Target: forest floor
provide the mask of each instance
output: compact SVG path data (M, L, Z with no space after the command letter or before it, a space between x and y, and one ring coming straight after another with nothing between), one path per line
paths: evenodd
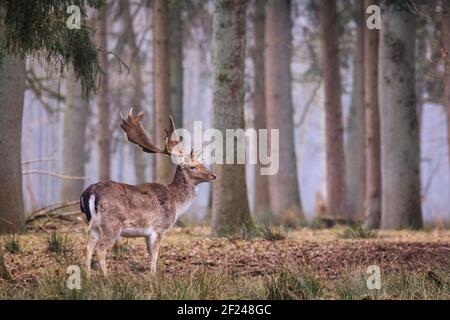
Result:
M0 237L0 241L6 267L10 276L0 280L0 299L218 299L450 299L450 230L412 231L381 231L377 233L364 233L343 227L316 230L304 228L286 233L280 230L246 240L235 238L209 238L209 229L205 227L173 228L163 239L156 277L149 274L149 262L144 239L122 239L121 244L110 252L108 259L109 277L105 279L101 275L97 262L94 257L93 276L90 280L82 276L80 290L71 290L66 287L68 265L79 265L83 270L83 265L87 235L81 231L51 234L42 232L30 232L24 235ZM381 271L381 290L367 288L367 267L377 265Z

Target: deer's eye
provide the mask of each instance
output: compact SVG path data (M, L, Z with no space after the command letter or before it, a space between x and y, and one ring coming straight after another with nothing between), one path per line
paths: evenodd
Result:
M190 166L190 168L192 171L196 171L197 169L197 167L195 166Z

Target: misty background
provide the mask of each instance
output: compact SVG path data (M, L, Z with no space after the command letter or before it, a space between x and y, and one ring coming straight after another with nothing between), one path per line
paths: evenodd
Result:
M306 217L312 217L316 209L316 194L321 193L326 198L324 105L323 84L320 74L311 76L311 67L320 56L320 44L317 30L304 13L308 1L293 1L292 17L293 54L291 66L293 78L292 90L294 111L295 145L301 199ZM22 143L22 161L41 159L47 160L23 165L23 171L39 170L57 173L62 173L62 149L64 100L53 98L53 92L64 98L66 92L65 80L47 64L35 57L27 59L28 76L38 77L41 83L53 91L27 89L25 96ZM211 126L212 102L211 26L210 19L200 15L188 16L184 12L183 67L184 76L183 87L184 128L191 129L194 121L203 121L204 131ZM425 102L422 107L421 124L421 187L423 216L425 221L437 219L450 219L449 173L445 114L440 103ZM126 52L120 59L114 54L109 54L110 108L113 133L111 178L116 181L135 184L132 147L126 140L119 127L118 114L129 109L132 92L128 84L130 75L125 65L130 63L130 55ZM140 48L140 58L142 63L144 123L151 129L153 94L152 50L148 49L152 42L151 9L134 3L131 7L134 14L133 23ZM23 187L27 214L37 209L60 201L61 178L44 174L29 173L23 175ZM349 115L353 68L353 55L351 49L354 41L355 25L350 21L347 33L341 40L341 71L343 91L342 101L345 125ZM85 164L86 174L85 186L96 182L100 179L97 168L98 152L96 131L97 117L95 105L95 97L91 97L85 149L89 150ZM254 117L251 103L253 68L249 54L247 54L245 75L246 79L246 92L245 115L247 127L251 126ZM111 52L117 52L124 26L112 13L109 18L108 46ZM202 183L200 194L187 214L203 218L207 211L210 185ZM253 204L253 185L254 166L247 165L249 203ZM252 24L248 22L247 45L249 51L253 43ZM150 166L146 169L146 178L148 182L154 181ZM432 52L427 52L425 64L433 65ZM157 155L145 154L143 159L150 164ZM212 2L203 8L211 15ZM436 82L443 81L436 76ZM422 76L418 71L416 77Z

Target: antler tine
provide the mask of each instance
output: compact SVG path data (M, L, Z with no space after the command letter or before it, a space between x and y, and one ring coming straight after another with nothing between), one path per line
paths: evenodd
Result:
M169 128L165 129L166 135L166 151L170 154L172 154L172 149L176 146L180 144L179 149L177 156L182 157L184 156L184 151L183 146L176 130L175 124L171 114L169 114ZM173 134L175 137L175 139L172 139Z
M169 140L171 136L174 132L177 138L178 138L178 136L175 125L174 121L171 114L169 114L169 129L165 129L165 131L168 139L169 137Z
M191 161L196 162L201 162L200 159L201 153L202 155L203 148L202 146L197 149L197 151L196 152L193 145L191 148L190 158L191 156Z
M202 162L203 158L202 153L203 155L203 146L200 146L195 153L195 160L199 162Z
M196 157L198 158L202 157L203 151L204 150L203 146L201 146L197 149L196 153Z
M133 116L133 107L131 107L127 115L127 118L124 117L122 113L122 112L121 110L119 114L121 119L121 120L126 121L131 117Z

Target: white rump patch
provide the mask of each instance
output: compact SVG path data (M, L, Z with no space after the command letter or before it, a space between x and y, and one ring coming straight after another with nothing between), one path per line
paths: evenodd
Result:
M97 217L95 206L95 196L96 195L92 194L89 199L89 210L91 214L91 219L96 219Z

